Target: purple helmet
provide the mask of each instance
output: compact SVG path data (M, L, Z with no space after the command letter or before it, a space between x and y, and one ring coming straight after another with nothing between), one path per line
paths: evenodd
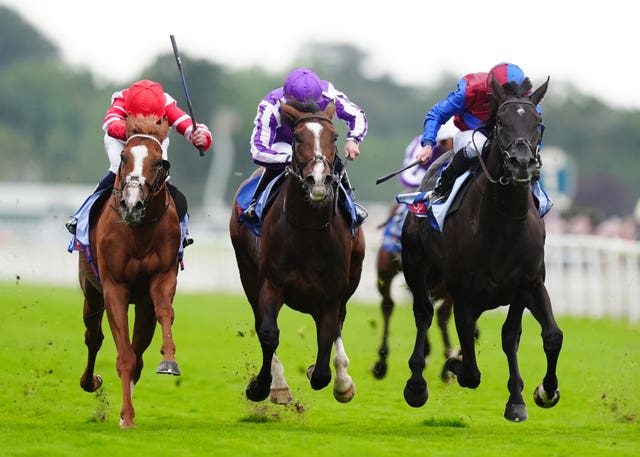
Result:
M289 73L286 78L283 86L284 94L286 98L292 97L301 102L311 101L316 102L319 100L322 94L322 89L320 79L314 71L306 68L299 68Z

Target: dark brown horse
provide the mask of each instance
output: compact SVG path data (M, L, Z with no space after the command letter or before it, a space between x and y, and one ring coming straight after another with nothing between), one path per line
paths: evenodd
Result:
M334 397L341 402L349 402L355 393L355 386L347 371L349 363L342 341L342 329L346 314L346 303L359 285L365 249L364 235L358 226L352 238L348 221L336 204L339 177L335 175L337 133L331 120L335 112L335 105L331 102L324 111L306 113L304 105L283 105L281 113L284 121L291 122L294 132L292 161L280 190L263 220L261 237L256 237L238 218L236 193L230 224L230 233L244 290L253 310L256 330L263 353L262 365L258 374L246 387L246 396L253 401L262 401L272 394L272 402L288 402L291 398L283 374L283 369L275 353L279 343L278 314L284 304L295 310L311 315L316 323L318 352L315 364L308 371L312 388L318 390L328 385L331 379L330 358L333 345L335 352L333 363L336 373L333 389Z
M161 143L166 136L169 128L166 118L159 123L155 115L148 118L128 116L127 121L128 139L122 153L121 163L115 182L113 195L100 210L94 227L90 231L90 246L93 251L93 264L84 251L79 255L79 277L84 296L85 343L88 348L88 362L80 383L85 391L94 392L102 385L102 378L94 372L96 357L103 340L102 319L105 309L117 351L117 371L121 380L123 400L119 423L122 428L134 428L133 386L140 378L143 365L143 354L151 342L158 321L162 331L161 362L156 372L177 375L181 374L175 359L176 348L172 336L172 324L174 319L173 300L176 289L180 240L180 228L176 208L167 188L166 181L169 165L163 158ZM135 320L131 337L129 332L128 309L130 304L135 304ZM92 266L97 266L99 280L93 272Z
M381 303L381 308L383 319L383 337L378 352L379 358L372 369L374 376L378 379L383 379L386 375L388 367L387 362L389 351L388 339L389 335L390 319L395 307L395 302L391 295L392 282L397 275L402 272L401 252L387 248L383 243L378 250L376 260L377 288L382 298ZM448 323L452 314L453 304L449 297L441 297L441 305L437 308L438 324L444 344L444 354L445 360L458 354L458 349L453 347L448 330ZM378 228L384 227L389 223L393 223L392 218L397 217L398 203L391 207L391 213L386 222ZM441 379L445 382L450 382L452 375L444 366L441 372ZM426 358L431 354L431 345L427 334L425 339L424 354Z
M528 417L522 393L524 384L519 372L517 357L524 308L528 309L541 326L543 345L547 361L547 370L542 382L533 392L536 405L546 408L554 406L560 400L556 368L563 336L555 321L546 287L544 258L545 228L530 188L538 173L541 163L538 152L542 134L542 119L536 108L546 92L549 80L529 95L532 86L527 77L521 85L511 82L502 87L493 79L492 114L486 130L490 132L487 146L460 208L448 216L442 233L434 230L426 219L409 215L405 222L402 236L404 275L413 295L413 307L417 330L414 349L409 361L411 374L404 391L405 400L413 407L423 406L428 397L427 385L422 375L425 364L423 354L423 340L435 312L428 292L442 286L453 297L455 321L463 357L449 359L447 365L462 387L475 388L480 384L480 374L475 357L473 331L476 321L485 310L508 305L508 313L502 329L502 346L507 358L509 370L508 390L510 395L504 413L505 418L520 422Z

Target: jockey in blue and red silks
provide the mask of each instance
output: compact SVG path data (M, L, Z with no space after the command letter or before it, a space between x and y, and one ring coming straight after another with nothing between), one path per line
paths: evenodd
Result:
M490 98L492 91L491 83L494 76L501 86L511 81L521 84L525 77L524 72L515 64L503 62L494 66L488 73L482 72L467 74L458 81L457 88L441 101L435 104L425 117L423 134L421 142L423 148L415 157L425 163L430 160L433 148L436 143L435 138L439 128L453 116L455 125L462 131L454 138L454 147L455 155L447 167L443 170L430 199L432 203L438 203L447 197L456 178L466 171L472 159L479 156L487 139L487 132L482 129L489 120ZM551 203L537 181L531 188L539 201L541 216L550 209ZM538 105L538 112L542 111Z
M255 207L258 196L266 188L270 181L280 174L290 162L292 155L293 129L281 121L280 107L291 98L303 103L314 101L322 111L331 101L335 102L336 116L347 124L348 130L344 150L346 159L353 160L360 154L359 145L366 135L368 125L366 116L363 110L349 99L344 93L336 89L329 81L321 80L315 72L306 68L298 68L288 74L282 86L271 91L260 101L254 121L254 127L250 140L250 150L254 164L265 167L265 171L255 191L250 205L243 213L243 217L250 222L257 222ZM359 224L366 216L366 211L357 204ZM345 172L343 183L347 191L352 191ZM337 157L337 172L341 172L342 162Z

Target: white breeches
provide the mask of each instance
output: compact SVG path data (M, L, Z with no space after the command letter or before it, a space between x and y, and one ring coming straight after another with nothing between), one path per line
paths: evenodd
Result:
M468 158L478 157L487 139L485 135L479 131L467 130L468 131L463 131L457 134L454 139L454 151L456 152L462 149L464 151L464 155Z

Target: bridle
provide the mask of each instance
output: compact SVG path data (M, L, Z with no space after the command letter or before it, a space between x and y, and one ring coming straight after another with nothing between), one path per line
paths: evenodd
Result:
M146 179L144 184L148 187L148 192L145 198L142 202L141 219L145 216L147 207L152 198L157 194L165 187L166 179L170 165L169 161L163 159L158 165L154 167L156 171L155 176L151 184ZM124 162L121 162L118 172L118 180L120 184L119 190L114 187L113 191L114 199L122 199L125 189L128 188L143 187L137 176L133 177L128 180L122 176ZM152 139L162 151L162 144L155 136L144 134L132 134L127 140L124 147L126 148L128 143L135 138ZM161 213L152 219L143 223L141 222L134 225L147 225L156 223L165 213L169 206L168 202ZM122 213L115 205L111 205L112 209L124 220Z
M545 127L541 120L537 127L540 131L540 135L537 143L535 146L527 139L523 137L517 137L509 141L504 140L502 132L502 124L496 113L496 121L493 130L492 141L495 141L501 152L503 163L507 164L512 157L510 150L515 146L524 144L533 156L537 163L536 167L538 172L542 166L542 163L539 152ZM508 171L508 166L502 176L497 179L492 178L490 173L486 166L481 151L478 156L479 161L488 180L494 184L509 185L512 181L512 175ZM515 100L506 100L499 105L496 111L497 114L503 106L510 104L529 105L536 111L536 105L528 99L517 99ZM477 151L475 140L473 141ZM477 132L480 128L473 131Z
M337 153L337 146L335 149L335 154L334 159L331 163L323 154L316 154L303 162L297 158L295 134L292 145L292 157L291 166L287 166L285 170L287 174L290 174L295 177L305 190L309 190L314 184L314 179L310 176L304 177L302 174L305 168L312 163L323 162L326 167L330 169L330 173L325 176L324 186L329 187L336 179L335 169ZM320 115L312 115L299 118L293 125L294 133L301 123L315 120L320 121L324 121L332 125L333 124L330 118Z

